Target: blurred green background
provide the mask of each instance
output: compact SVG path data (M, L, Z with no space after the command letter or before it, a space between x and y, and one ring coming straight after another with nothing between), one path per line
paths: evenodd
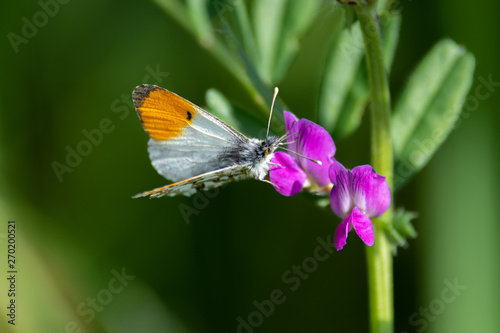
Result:
M74 1L61 4L56 14L15 52L7 36L11 32L20 35L24 17L31 19L42 7L35 1L4 2L0 20L2 34L0 92L0 332L238 332L368 332L366 274L363 244L352 234L344 251L332 253L306 276L293 273L294 265L307 264L322 240L332 237L339 220L328 209L319 210L307 196L283 197L266 184L252 180L231 184L208 200L185 198L131 200L133 194L168 183L150 166L146 136L131 105L131 92L138 83L156 83L200 105L205 105L205 90L216 87L235 103L252 112L256 107L231 75L152 1ZM476 69L470 96L483 96L461 116L455 130L427 167L399 192L395 204L420 213L414 225L419 235L395 256L395 298L396 332L497 332L500 307L498 245L499 153L500 49L500 3L493 1L401 1L402 31L390 79L393 97L397 96L419 59L439 40L449 36L476 56ZM314 119L314 102L321 73L317 71L334 20L338 18L325 0L325 11L302 41L303 50L280 86L280 96L296 115ZM17 314L15 327L7 323L7 220L17 221ZM337 141L337 155L347 167L369 162L367 116L359 130L347 140ZM107 128L83 157L58 179L52 163L64 164L69 150L74 149L101 125ZM282 291L281 303L255 314L259 306L276 295L276 289ZM181 204L199 208L187 224L179 209ZM243 327L239 318L256 323L256 328ZM452 283L467 289L446 291ZM496 82L485 91L483 80Z

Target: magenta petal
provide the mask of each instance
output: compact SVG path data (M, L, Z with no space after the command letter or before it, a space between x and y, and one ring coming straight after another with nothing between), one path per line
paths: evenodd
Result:
M337 251L341 250L346 243L346 240L349 232L351 228L351 217L347 216L339 225L336 230L334 237L334 243L337 250Z
M355 206L350 216L351 220L352 226L358 235L367 246L372 246L374 242L374 234L372 222L368 216L364 214L361 210L356 207Z
M329 166L333 163L336 148L332 138L326 130L320 126L306 119L300 119L298 126L298 131L299 135L296 150L297 153L322 162L322 166L303 158L298 158L299 163L313 181L321 188L330 184L330 179L328 174L329 170Z
M367 165L355 167L352 171L352 178L351 193L354 205L370 217L374 218L383 214L388 208L391 202L391 196L389 187L384 177L376 173L371 166Z
M334 213L339 217L344 218L351 213L354 206L351 196L350 189L350 171L345 169L342 164L335 160L331 166L330 165L329 172L330 180L334 185L331 191L330 195L330 199L331 207Z
M287 140L287 148L292 151L296 151L297 147L298 135L293 135L291 134L296 133L298 134L298 126L299 120L293 113L286 111L284 111L284 117L286 129L286 133L287 135L291 135ZM292 157L297 160L296 155Z
M298 123L299 119L291 112L287 111L283 111L284 115L286 130L288 133L295 123Z
M329 173L330 181L334 184L335 184L341 180L345 182L350 182L349 175L350 172L339 162L336 159L331 165L329 169Z
M276 190L281 194L287 196L292 196L300 192L307 178L306 173L301 169L297 163L289 154L282 152L276 152L271 160L272 163L278 164L281 166L271 166L269 171L270 179Z

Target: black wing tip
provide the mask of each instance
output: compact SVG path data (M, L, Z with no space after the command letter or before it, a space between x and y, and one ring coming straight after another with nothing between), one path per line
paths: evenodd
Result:
M145 99L149 96L152 91L154 91L159 88L158 86L149 84L141 84L135 88L132 94L132 98L134 103L135 108L140 108L143 104Z

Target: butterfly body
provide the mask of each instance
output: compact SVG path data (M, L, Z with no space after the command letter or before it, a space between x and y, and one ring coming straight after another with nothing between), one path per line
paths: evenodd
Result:
M153 166L160 174L175 183L159 188L138 194L134 197L150 196L155 197L181 195L192 195L198 191L210 189L234 180L253 178L263 181L269 170L270 162L274 152L284 138L280 138L272 136L262 140L247 137L196 105L165 89L157 86L144 84L136 87L132 95L136 110L145 130L150 137L148 150Z
M274 136L263 140L253 139L239 143L229 150L220 155L221 160L230 165L248 165L248 171L249 175L258 180L263 180L269 171L269 164L274 152L277 148L279 144L279 138Z

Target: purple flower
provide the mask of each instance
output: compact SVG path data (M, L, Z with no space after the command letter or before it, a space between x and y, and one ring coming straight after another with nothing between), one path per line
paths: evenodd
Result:
M352 227L367 246L373 245L374 239L373 226L370 218L375 218L381 215L389 208L391 201L391 196L390 189L384 177L376 173L374 169L369 165L358 166L351 170L346 170L343 165L336 161L330 166L329 173L330 179L334 185L331 191L330 197L331 207L334 213L343 219L343 220L337 228L335 233L334 242L337 250L341 250L346 243L347 236Z
M278 192L286 196L292 196L298 193L305 187L320 191L331 184L328 172L330 166L333 162L336 148L332 138L326 130L320 126L306 119L299 119L291 112L284 111L284 116L286 127L286 132L291 135L287 140L287 147L290 153L280 152L275 153L271 162L277 164L270 167L270 179ZM307 157L314 160L321 161L320 165L298 155Z

